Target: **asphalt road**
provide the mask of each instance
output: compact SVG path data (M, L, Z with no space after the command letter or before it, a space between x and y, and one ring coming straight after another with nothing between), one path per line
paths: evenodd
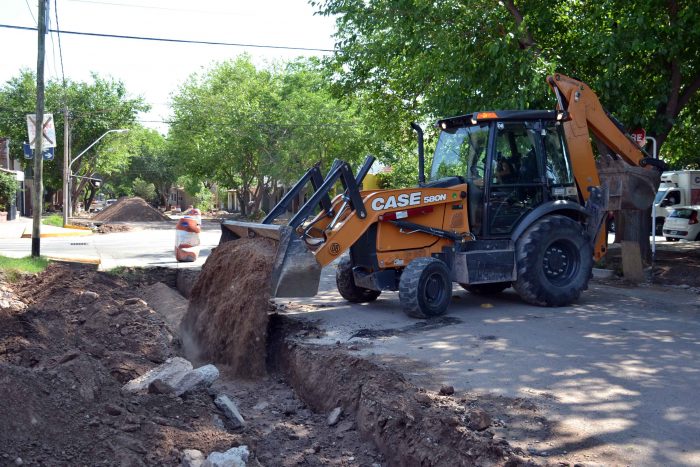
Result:
M94 234L87 236L58 237L42 238L40 244L40 253L45 256L80 260L88 262L100 262L100 270L108 270L118 266L153 267L157 266L177 268L201 266L213 247L218 244L220 236L220 226L218 222L206 221L202 225L203 230L200 234L201 247L199 258L195 263L178 263L175 259L174 251L175 243L175 222L133 223L133 231L105 234ZM31 254L31 239L5 236L0 242L0 254L11 257L23 257Z
M281 301L291 314L313 322L327 333L313 343L333 345L353 345L361 355L399 365L418 384L435 391L443 384L453 385L457 391L530 398L554 427L548 437L534 436L521 438L514 443L537 452L548 452L547 461L610 465L700 465L700 415L698 391L700 384L700 295L679 289L627 288L593 284L576 305L562 308L542 308L523 304L512 289L492 298L474 296L456 286L448 315L431 323L407 318L400 309L397 293L385 293L372 305L355 305L344 301L335 290L333 267L324 269L320 295L309 300Z

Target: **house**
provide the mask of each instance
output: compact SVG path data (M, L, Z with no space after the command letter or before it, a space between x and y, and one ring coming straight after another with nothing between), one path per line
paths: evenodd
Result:
M10 138L0 137L0 169L4 172L13 174L16 178L18 185L18 189L15 201L9 210L7 217L9 221L15 219L18 213L23 216L27 216L31 215L31 180L25 181L25 174L19 162L11 157L9 148L10 144Z

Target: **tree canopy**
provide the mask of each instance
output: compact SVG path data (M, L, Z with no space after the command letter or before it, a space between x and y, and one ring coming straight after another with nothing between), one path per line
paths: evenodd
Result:
M79 82L67 80L65 84L56 80L47 81L45 94L46 112L54 115L58 145L55 149L55 159L44 164L44 182L47 190L54 191L60 189L63 176L63 146L65 122L63 109L68 107L71 124L71 138L72 154L74 158L106 132L112 129L135 127L137 112L149 110L141 97L130 97L123 82L93 74L91 82ZM11 157L23 161L24 167L31 167L31 161L23 159L21 143L27 140L26 115L34 113L36 104L36 75L31 71L24 70L0 87L0 135L9 137L12 142L10 149ZM95 173L108 175L123 167L132 155L127 146L119 143L119 139L109 135L74 163L71 169L74 174L90 176ZM73 203L87 185L83 179L74 184Z
M337 17L337 51L331 61L342 92L366 92L382 114L389 115L397 107L418 117L439 117L497 108L553 108L554 102L544 81L547 73L561 72L581 79L594 89L606 107L630 128L642 126L657 139L667 160L681 164L697 163L700 158L700 142L696 137L700 80L700 11L693 2L674 0L619 0L546 2L541 0L430 0L311 0L320 13Z
M201 74L192 75L173 98L174 119L169 136L177 149L178 159L189 175L234 189L238 192L245 212L250 202L253 212L259 207L263 191L271 189L279 182L286 183L294 182L310 166L319 162L328 168L335 157L356 163L363 155L375 146L357 105L333 97L317 61L299 60L262 69L256 68L249 56L243 55L233 60L220 63Z

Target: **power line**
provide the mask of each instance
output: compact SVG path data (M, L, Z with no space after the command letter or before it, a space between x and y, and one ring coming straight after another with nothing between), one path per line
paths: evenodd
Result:
M53 61L52 59L53 70L56 77L58 77L57 64L55 49L55 46L53 34L50 35L51 45L52 55ZM51 21L50 14L49 15L49 26L51 25Z
M222 42L214 41L206 41L166 38L164 38L110 34L88 32L72 31L63 30L63 34L110 38L150 41L188 44L209 45L256 48L320 52L335 52L335 49L327 49L300 47L269 45ZM0 24L0 28L16 29L21 30L36 31L37 27L30 27L4 24ZM48 30L52 32L57 31L53 29Z
M64 91L64 101L65 99L66 83L65 76L62 49L59 21L58 17L57 4L57 0L54 0L54 13L56 21L56 33L58 38L59 52L61 68L61 72ZM65 106L65 101L64 104Z
M38 24L35 16L34 15L33 11L30 6L28 0L25 0L25 2L35 24Z

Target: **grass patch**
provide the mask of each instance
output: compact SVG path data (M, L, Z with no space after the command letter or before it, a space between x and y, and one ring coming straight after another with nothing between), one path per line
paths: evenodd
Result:
M63 227L63 218L61 215L53 214L51 215L46 217L42 219L42 223L46 225L49 225L59 227Z
M0 256L0 270L5 276L8 282L16 282L21 278L23 274L33 274L42 272L48 265L50 261L43 257L36 258L32 257L16 258L11 258L3 256Z
M131 274L133 274L133 268L128 267L124 266L118 266L113 268L106 271L105 270L106 274L111 275L117 277L125 277Z

